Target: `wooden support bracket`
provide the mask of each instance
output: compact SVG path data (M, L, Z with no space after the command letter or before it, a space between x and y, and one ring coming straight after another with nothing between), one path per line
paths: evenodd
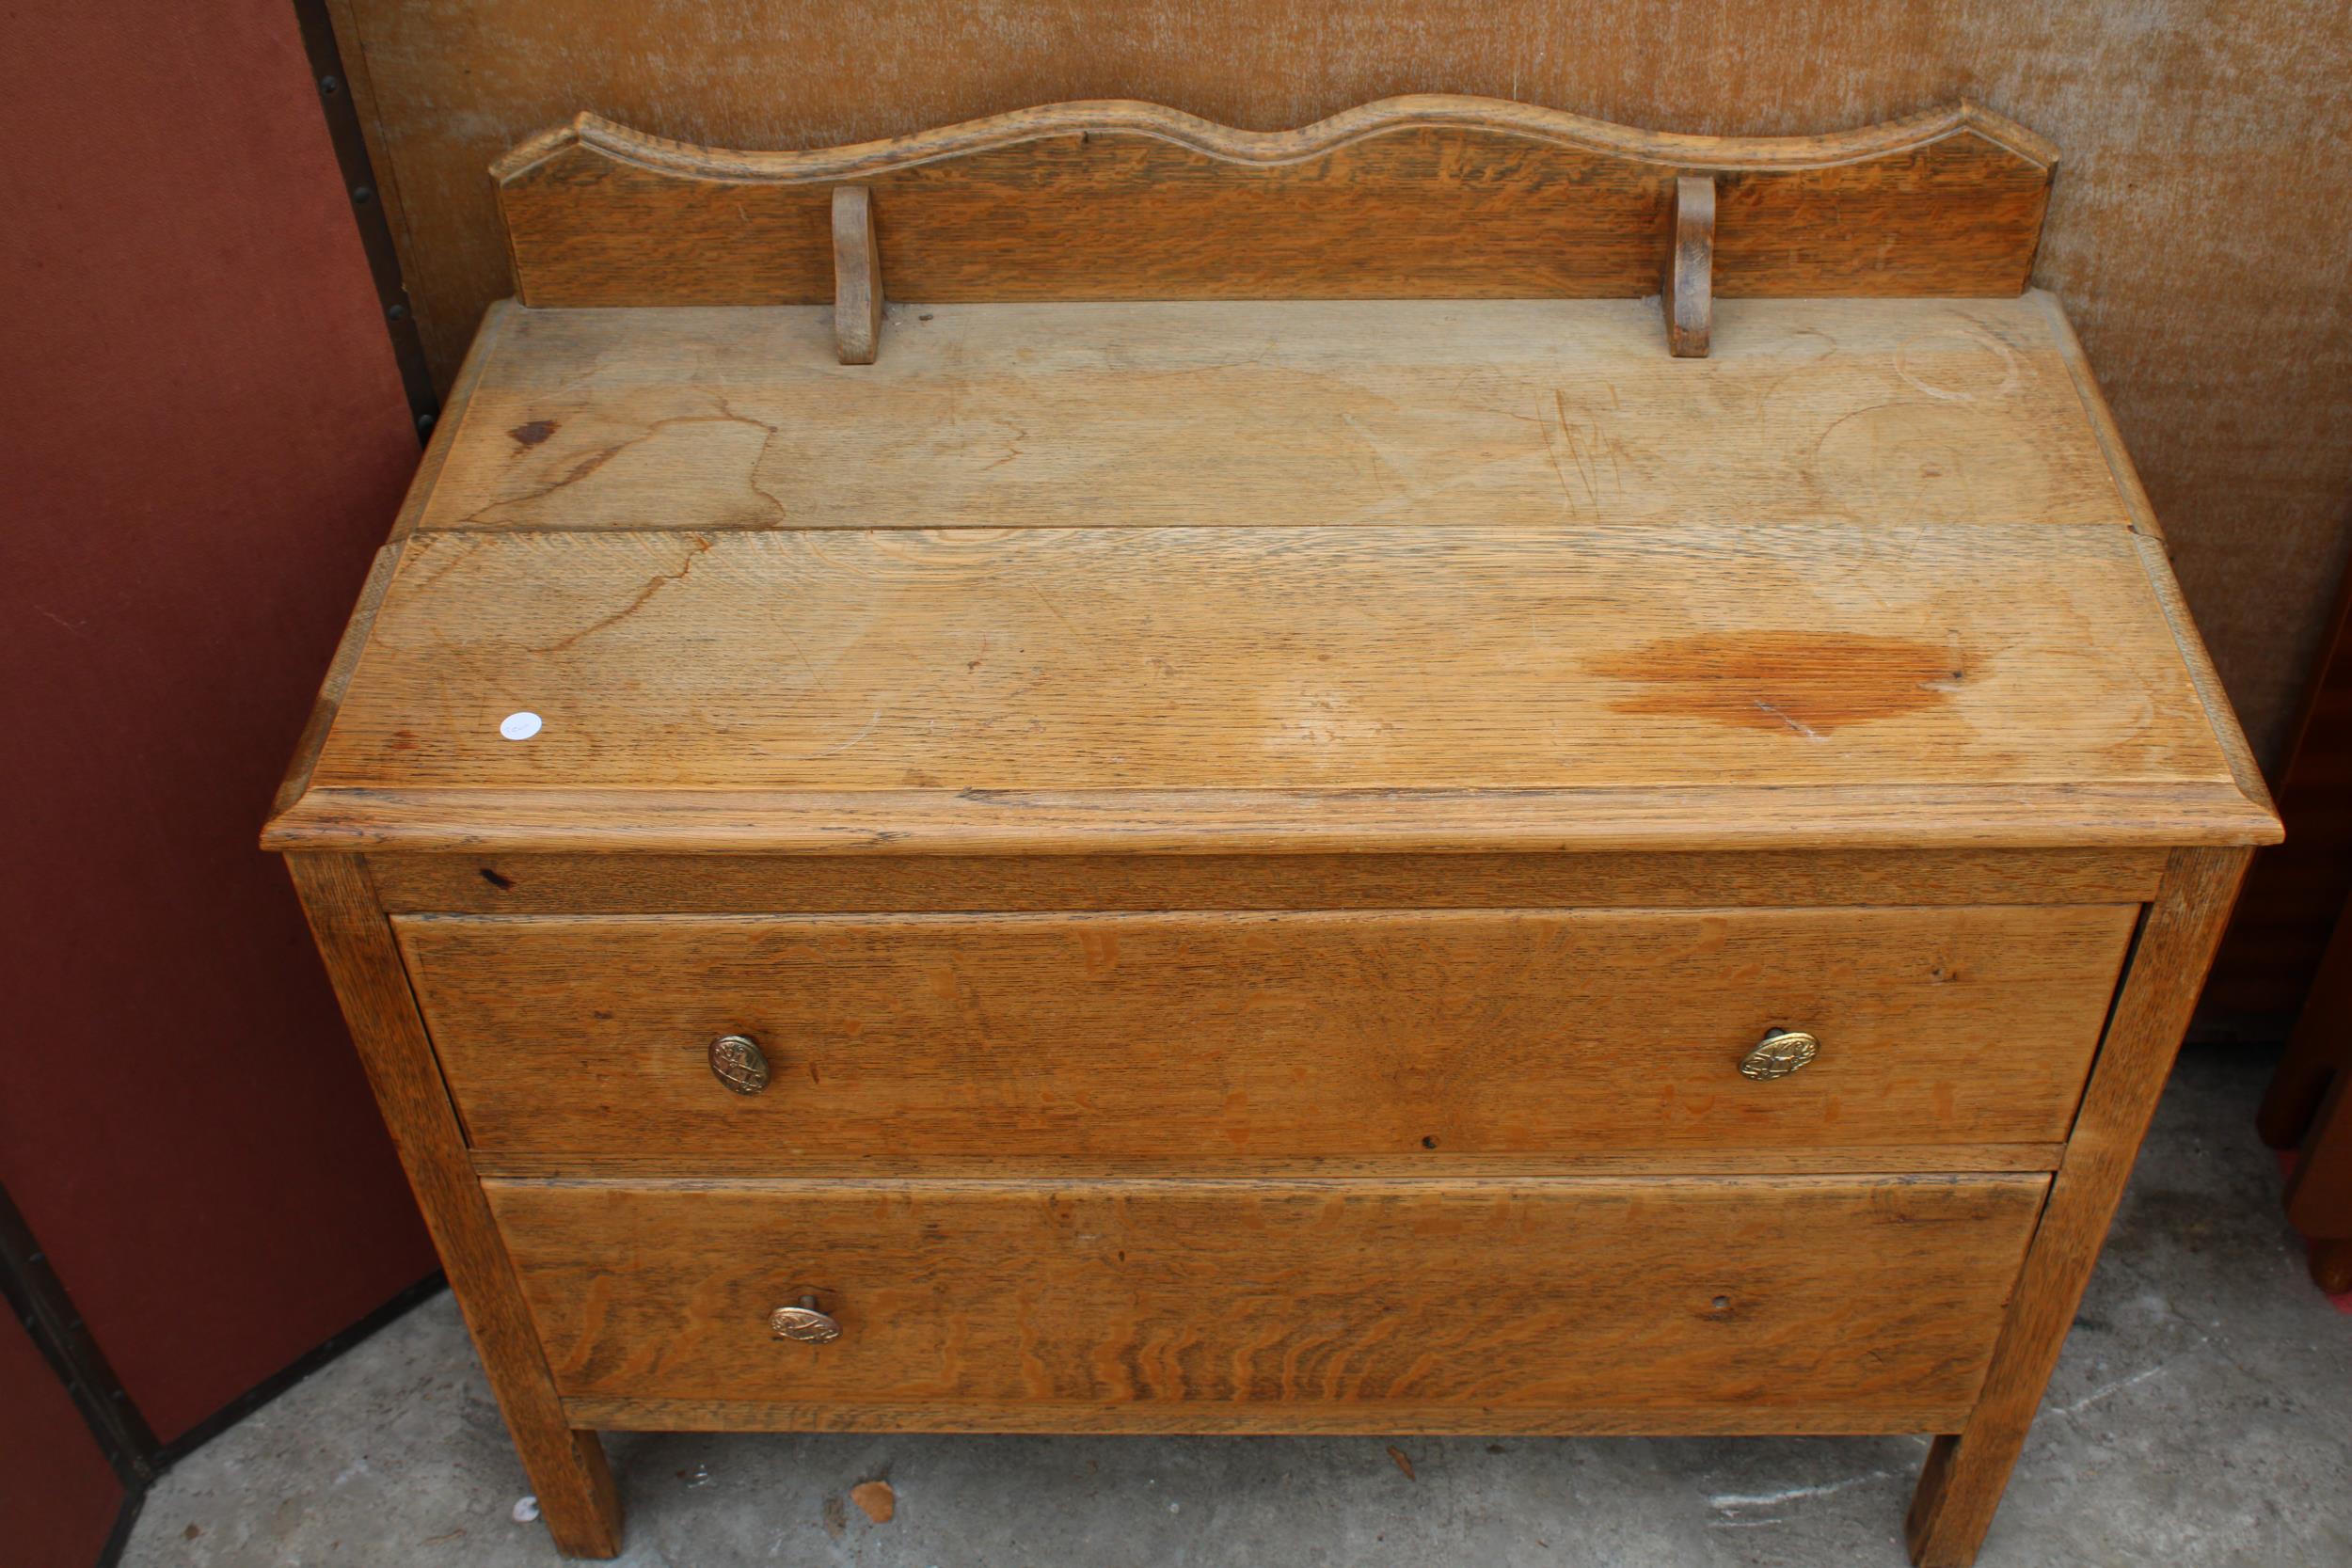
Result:
M1705 357L1709 354L1711 327L1712 271L1716 205L1715 182L1712 176L1677 178L1670 199L1669 245L1661 288L1661 301L1671 355L1679 357Z
M872 364L877 358L883 314L883 293L869 190L861 186L834 186L832 195L832 220L834 269L834 319L839 362L846 364Z

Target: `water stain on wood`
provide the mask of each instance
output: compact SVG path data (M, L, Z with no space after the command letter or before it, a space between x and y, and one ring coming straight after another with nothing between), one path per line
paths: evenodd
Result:
M527 447L536 446L549 438L559 427L557 421L547 420L537 420L517 426L509 431L510 436L520 445Z
M1617 711L1699 719L1817 739L1848 725L1905 715L1945 702L1968 676L1966 655L1948 644L1897 637L1793 631L1721 632L1656 641L1594 664L1594 673L1642 688L1612 704Z

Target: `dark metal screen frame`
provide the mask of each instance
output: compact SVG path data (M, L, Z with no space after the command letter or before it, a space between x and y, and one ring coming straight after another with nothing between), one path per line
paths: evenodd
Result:
M326 0L292 0L325 120L349 198L413 420L421 442L428 436L438 417L439 405L405 283L389 219L371 164L359 115L345 74Z

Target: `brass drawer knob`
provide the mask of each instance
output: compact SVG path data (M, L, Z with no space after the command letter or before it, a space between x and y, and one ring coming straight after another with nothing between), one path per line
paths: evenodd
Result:
M771 1313L769 1321L771 1333L779 1338L813 1344L829 1342L841 1337L841 1327L835 1319L818 1308L816 1296L803 1296L798 1305L778 1307Z
M708 1053L709 1069L721 1084L739 1094L753 1095L760 1093L770 1083L770 1069L763 1053L754 1039L744 1035L725 1035L712 1040Z
M1740 1071L1751 1080L1767 1081L1787 1076L1804 1067L1815 1059L1820 1048L1819 1037L1809 1033L1796 1031L1775 1030L1767 1034L1761 1042L1745 1054L1740 1064Z

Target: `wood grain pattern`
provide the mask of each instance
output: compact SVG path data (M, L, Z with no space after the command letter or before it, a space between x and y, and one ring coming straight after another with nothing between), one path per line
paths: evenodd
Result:
M396 540L378 548L321 685L287 770L272 801L272 813L281 813L293 807L306 793L315 763L339 711L342 694L364 649L376 613L393 578L402 546Z
M951 1433L1136 1435L1152 1434L1252 1434L1531 1436L1895 1434L1932 1430L1945 1417L1947 1403L1788 1406L1727 1403L1629 1408L1585 1405L1534 1410L1442 1402L1391 1403L1369 1415L1358 1406L1295 1403L1281 1407L1279 1420L1252 1405L1056 1403L1034 1402L977 1405L966 1402L895 1401L886 1404L587 1395L564 1400L569 1418L594 1428L634 1432Z
M1914 850L1667 855L1592 854L1107 857L751 857L634 855L375 855L368 861L378 897L389 911L503 914L938 912L975 911L1704 906L2137 903L2153 896L2166 858L2161 850L2051 849L2009 853Z
M643 135L589 114L518 147L493 166L519 297L529 306L807 305L832 296L823 239L830 187L851 182L874 192L884 268L898 298L924 301L1120 299L1637 297L1655 292L1673 179L1681 171L1711 171L1724 189L1717 283L1724 295L2005 295L2026 287L2057 154L2041 137L1966 103L1863 131L1750 141L1636 131L1525 103L1423 94L1366 104L1294 132L1241 132L1152 104L1120 101L1053 104L858 146L806 151L729 151Z
M2027 291L2027 297L2042 308L2049 323L2055 346L2075 387L2086 419L2106 460L2120 500L2136 531L2161 541L2164 537L2163 529L2073 324L2054 293L2039 289Z
M1402 1431L1435 1405L1468 1407L1517 1426L1613 1411L1637 1423L1712 1407L1872 1431L1891 1413L1962 1415L1973 1398L2045 1180L2018 1175L1879 1180L1863 1178L1437 1183L1150 1181L1069 1188L1054 1182L486 1183L567 1400L624 1397L724 1403L730 1427L762 1401L848 1405L858 1418L913 1403L958 1431L1094 1406L1182 1431L1196 1407L1220 1427L1280 1432L1309 1414L1319 1430ZM842 1323L842 1338L817 1348L771 1339L766 1312L805 1293Z
M1678 177L1674 183L1669 211L1669 249L1661 291L1670 353L1677 357L1706 357L1709 348L1713 299L1712 277L1716 189L1712 176Z
M2278 824L2228 784L1809 786L1774 793L1768 787L1677 785L1521 790L1206 790L745 792L712 789L314 789L265 829L264 848L329 852L812 856L1309 855L1650 852L1676 854L1820 848L2036 850L2055 844L2133 850L2169 844L2276 842Z
M2266 804L2247 799L2128 531L1988 526L1970 528L1333 529L413 535L303 800L272 823L275 847L400 843L416 847L897 849L1730 848L2261 841L2277 832ZM517 708L544 715L545 731L522 745L500 737L500 719Z
M387 922L374 904L362 863L351 857L291 855L288 864L379 1104L557 1547L570 1557L610 1558L620 1551L620 1504L600 1444L592 1432L574 1429L556 1399L548 1368L493 1216L469 1165L463 1135L438 1074Z
M650 1148L767 1157L1344 1155L2053 1141L2067 1135L2138 906L1837 911L1834 911L898 916L784 919L400 917L395 926L452 1093L475 1149L621 1154ZM1822 1054L1801 1073L1765 1084L1740 1075L1740 1058L1775 1026L1820 1035ZM708 1043L730 1033L757 1040L773 1076L766 1093L741 1097L712 1080Z
M2172 633L2180 662L2197 691L2235 786L2249 802L2276 823L2276 809L2263 773L2254 758L2170 567L2169 552L2162 539L2141 535L2132 541L2149 578L2150 586Z
M472 394L515 309L508 301L493 303L450 391L385 545L379 548L347 622L273 802L272 812L283 811L300 799L339 708L344 689L372 631L374 615L389 589L404 540L414 529L435 492L471 406Z
M2054 1172L2064 1151L2062 1143L1935 1143L1728 1148L1687 1148L1502 1155L1409 1153L1357 1157L1275 1157L1215 1151L1171 1159L1025 1154L1013 1173L1026 1180L1082 1184L1165 1179L1277 1181L1511 1181L1598 1177L1675 1178L1688 1176L1871 1176ZM872 1182L909 1180L993 1180L1008 1175L1007 1163L992 1156L892 1156L869 1154L776 1161L772 1156L711 1152L693 1156L693 1180L726 1181L775 1178ZM526 1152L485 1149L471 1156L480 1176L520 1180L668 1180L680 1179L680 1159L675 1152Z
M1708 360L1677 364L1661 352L1655 309L1631 301L1164 304L955 307L899 310L881 363L845 370L824 309L516 310L505 320L451 456L422 510L422 529L676 529L1353 524L1525 526L1845 521L1868 527L2031 522L2138 525L2122 489L2130 465L2088 424L2056 309L2030 298L2000 301L1718 301Z
M1913 1502L1905 1533L1919 1568L1965 1568L1975 1560L2080 1302L2246 869L2248 851L2237 849L2176 850L2162 891L2150 909L2061 1164L2026 1260L1980 1401L1964 1424L1935 1440Z
M468 438L464 435L473 412L474 396L493 362L501 359L500 352L509 331L524 312L509 298L493 301L483 315L481 325L453 380L422 457L391 528L389 542L397 545L418 527L440 483L451 455ZM525 425L506 432L509 442L526 448L545 439L548 433Z
M831 202L834 274L834 321L838 360L845 365L871 365L877 357L884 307L883 286L869 191L858 186L835 186Z

